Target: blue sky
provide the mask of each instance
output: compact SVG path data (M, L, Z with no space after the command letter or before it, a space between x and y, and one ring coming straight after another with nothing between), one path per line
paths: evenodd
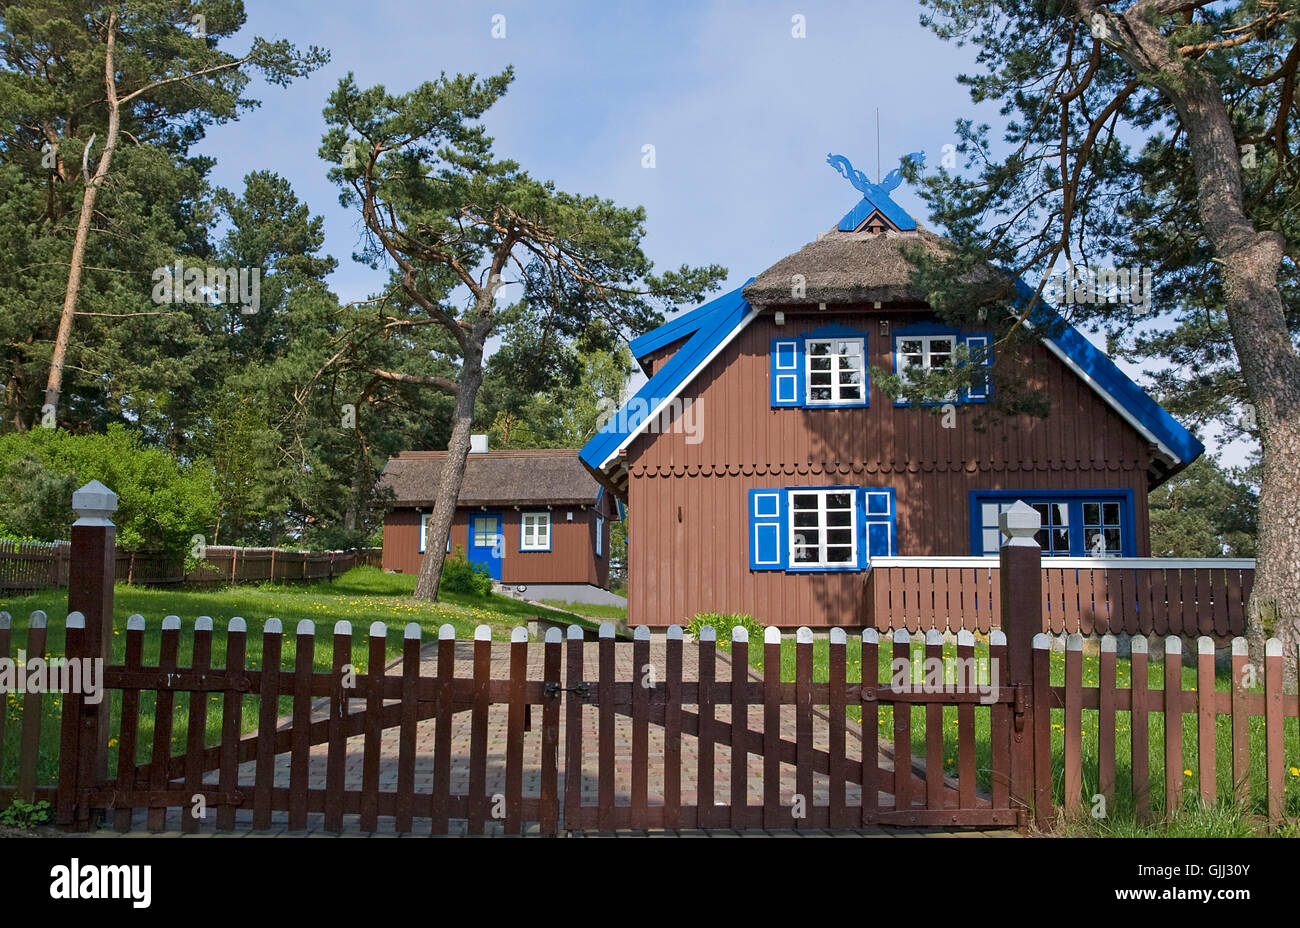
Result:
M360 229L355 213L341 208L317 151L324 128L321 112L329 92L349 70L363 87L379 83L400 92L446 72L494 73L512 63L517 77L508 95L484 119L501 155L516 159L532 174L575 192L609 197L622 205L644 205L648 214L646 250L660 269L686 264L724 264L734 286L811 240L856 203L860 196L824 161L829 152L842 153L873 177L876 170L875 108L880 109L882 170L894 168L900 155L924 148L934 158L952 138L952 121L973 111L954 74L970 63L969 51L940 41L919 25L916 7L902 3L720 3L614 4L567 2L347 3L251 2L245 32L329 48L332 64L288 88L252 85L263 105L234 123L213 129L198 150L217 158L214 181L238 191L248 170L272 169L288 178L313 211L325 216L328 251L341 261L331 283L343 299L362 299L382 286L381 275L350 260ZM919 202L903 188L896 199L923 219ZM492 38L492 16L504 14L506 38ZM794 14L805 16L807 38L792 38ZM642 146L655 145L655 168L642 168Z
M494 73L513 64L517 77L508 95L484 118L499 155L519 161L532 175L575 193L594 194L647 209L646 251L659 269L714 263L726 266L732 288L830 228L860 197L825 161L827 153L845 154L863 172L875 176L879 109L881 170L888 172L903 154L923 149L933 162L951 142L957 118L1001 124L995 106L974 107L956 75L975 69L972 50L941 41L919 23L919 7L905 2L782 2L616 3L376 0L360 3L248 0L248 24L230 48L241 48L253 34L326 47L333 55L329 66L285 89L254 83L249 90L263 105L228 125L213 128L198 150L217 159L212 180L237 192L247 171L269 168L286 177L315 213L325 216L326 248L340 263L330 283L343 300L361 300L381 290L385 276L351 260L361 229L356 213L341 207L317 152L324 127L321 112L329 93L350 70L362 87L378 84L403 92L444 72ZM904 184L893 197L923 224L927 218L922 204ZM655 148L655 168L642 167L644 145ZM494 16L504 16L505 38L493 38ZM805 38L793 37L795 15L803 17Z

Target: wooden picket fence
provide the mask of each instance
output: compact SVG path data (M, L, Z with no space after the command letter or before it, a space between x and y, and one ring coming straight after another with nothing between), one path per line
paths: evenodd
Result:
M1262 669L1249 664L1246 638L1236 637L1231 642L1231 677L1228 690L1216 689L1215 644L1207 635L1196 639L1195 688L1183 689L1183 640L1173 635L1164 638L1163 685L1156 690L1149 687L1149 641L1141 636L1131 639L1131 685L1117 685L1117 638L1108 634L1101 638L1097 685L1083 684L1083 636L1075 634L1066 639L1064 684L1049 686L1052 708L1063 709L1063 803L1066 814L1078 814L1082 804L1104 796L1106 808L1114 808L1118 787L1127 785L1127 796L1139 821L1151 819L1150 727L1153 714L1163 721L1164 814L1167 818L1183 809L1188 792L1209 806L1227 797L1239 806L1249 806L1252 795L1251 719L1263 718L1263 775L1268 821L1278 823L1287 819L1285 796L1289 769L1297 764L1295 743L1289 762L1286 757L1285 720L1300 717L1300 696L1284 693L1281 642L1268 639ZM1096 710L1096 792L1091 794L1083 788L1085 711ZM1121 784L1116 775L1118 719L1128 712L1130 740L1128 784ZM1220 716L1230 719L1230 748L1222 766L1229 769L1230 794L1224 798L1219 791L1220 762L1217 729ZM1184 719L1195 718L1195 790L1185 788ZM1049 674L1050 637L1042 633L1035 638L1035 687ZM1050 713L1036 716L1040 737L1050 737ZM1251 682L1262 682L1263 692L1257 692Z
M1263 717L1268 820L1286 821L1284 719L1298 717L1300 699L1282 693L1280 645L1270 641L1259 693L1249 689L1244 639L1234 642L1232 689L1216 692L1212 645L1199 640L1196 689L1182 689L1181 640L1166 639L1163 686L1149 688L1146 640L1134 638L1131 686L1118 685L1116 639L1103 638L1098 684L1084 686L1081 635L1068 638L1063 685L1050 684L1050 637L1034 636L1032 681L983 687L971 676L975 637L966 631L945 660L941 635L931 631L920 653L906 629L892 635L893 661L940 661L946 683L938 687L878 678L880 637L873 628L861 633L861 674L850 673L846 635L837 628L829 638L828 680L814 680L812 632L797 633L794 680L781 680L779 630L766 629L762 675L750 674L745 630L733 630L730 654L718 650L710 628L692 643L674 626L653 658L648 630L639 628L632 643L616 642L607 623L592 654L581 628L551 629L539 644L518 627L508 647L508 673L494 673L490 630L481 625L472 641L472 671L457 672L455 632L443 625L433 654L421 654L421 628L406 626L400 660L386 663L387 627L377 622L368 630L366 671L348 675L354 644L350 623L339 621L327 642L318 642L313 622L300 622L293 635L293 666L283 666L284 634L278 619L267 620L261 634L261 670L249 667L247 628L242 618L228 622L222 666L213 666L214 623L202 617L191 628L183 664L180 619L168 616L157 631L157 659L146 663L146 622L138 614L127 621L123 662L105 668L103 706L121 706L110 733L115 775L98 773L82 701L64 695L60 714L50 712L51 693L23 693L15 726L0 721L0 772L17 745L16 785L0 788L0 807L14 797L55 802L60 825L85 829L101 814L117 830L267 829L281 812L288 829L343 830L346 815L365 833L389 826L399 833L612 831L620 829L847 829L883 825L1008 826L1053 823L1061 781L1064 813L1077 814L1100 793L1110 809L1123 793L1141 820L1151 817L1150 715L1164 718L1165 815L1183 808L1183 716L1198 725L1199 799L1216 801L1216 716L1230 717L1232 790L1241 802L1251 797L1250 719ZM1084 713L1096 711L1096 790L1084 789ZM1116 723L1127 716L1132 731L1130 777L1116 776ZM37 612L27 623L26 654L48 652L46 618ZM1024 798L1016 796L1016 735L1029 736ZM1009 668L1006 636L995 629L985 654L993 667ZM68 654L84 649L85 619L74 612L65 627ZM453 751L453 724L468 712L468 757ZM9 615L0 613L0 657L15 652ZM1052 712L1061 709L1063 752L1052 755ZM496 757L489 726L500 724L504 714L504 758ZM198 798L215 814L200 821L188 814ZM956 707L955 738L943 728L949 707ZM631 649L630 670L615 663L618 648ZM892 732L880 730L885 706L893 711ZM682 676L688 657L698 669L692 680ZM528 739L539 707L540 738ZM242 731L243 718L256 717L256 731ZM850 706L862 713L860 727L848 718ZM504 778L489 775L490 765L504 765ZM173 744L183 719L184 745ZM348 756L361 755L357 777ZM541 647L540 670L529 656Z
M862 639L863 677L849 679L846 635L837 629L830 641L830 681L813 681L813 635L805 628L797 635L795 680L781 681L779 630L769 629L763 644L766 666L762 679L750 679L744 629L735 630L729 655L722 657L710 628L689 645L676 625L667 634L660 684L644 685L651 644L647 628L639 629L632 644L616 643L612 623L602 626L593 663L579 626L547 632L539 674L529 674L529 640L523 627L511 635L508 676L493 676L490 629L480 625L472 643L472 673L456 674L454 630L444 625L438 636L435 672L421 673L421 629L405 627L401 661L385 666L387 627L377 622L368 631L366 672L348 676L354 642L349 622L336 623L328 647L330 671L317 670L315 625L303 620L295 630L293 668L280 670L285 638L278 619L267 620L261 636L262 670L247 667L247 625L233 618L226 629L223 667L213 667L213 622L201 617L192 628L189 665L180 663L181 621L168 616L158 631L158 661L144 663L146 623L138 614L127 621L124 662L105 668L103 706L121 705L110 734L116 771L110 779L95 771L95 749L84 740L86 706L71 696L63 702L56 786L58 823L85 830L100 812L120 831L175 827L194 832L201 822L187 813L201 796L217 831L237 827L269 828L274 813L286 813L289 830L301 830L315 812L326 830L340 831L345 816L357 816L360 831L376 831L380 816L392 816L395 831L446 834L457 819L470 834L481 834L495 818L509 835L531 822L538 831L668 828L851 828L881 824L1014 826L1020 817L1009 801L1010 751L994 751L991 796L976 788L974 712L982 701L1004 743L1009 739L1017 687L1005 686L986 694L955 684L928 691L876 682L879 634L869 629ZM25 695L18 783L5 793L30 801L51 791L35 789L43 693ZM892 768L881 764L877 723L863 726L858 752L846 749L849 705L874 720L886 704L895 712ZM495 706L505 707L504 789L488 789L489 718ZM957 781L944 774L941 733L945 704L959 706L962 761ZM468 712L470 729L467 788L453 790L452 729L455 715ZM924 713L929 731L923 772L912 765L912 711ZM397 728L396 778L382 777L384 733ZM66 626L67 651L84 649L85 617L73 612ZM631 720L630 756L617 757L616 717ZM46 649L44 617L29 622L27 648ZM540 707L540 738L526 762L524 733L532 728L533 707ZM632 648L632 669L623 680L615 669L615 647ZM428 789L417 788L416 759L420 753L429 766ZM909 637L902 631L892 644L895 658L909 658ZM732 771L726 783L716 781L716 768L725 750ZM0 613L0 649L8 655L9 617ZM1006 639L995 635L990 658L1004 661ZM359 781L346 770L348 754L361 754ZM585 713L595 713L595 746L587 744ZM779 717L784 707L795 710L794 738ZM524 795L524 764L534 771L537 789ZM651 728L662 732L663 752L649 752ZM310 786L322 764L316 745L324 745L324 786ZM630 782L616 783L615 767L630 762ZM688 647L699 676L682 678ZM958 657L973 658L974 638L966 635ZM176 751L172 736L185 719L184 749ZM220 713L219 737L209 736L209 713ZM240 731L246 713L258 718L256 732ZM152 729L143 735L143 706L152 706ZM416 742L419 724L434 720L422 746ZM814 724L825 727L826 746L814 745ZM750 707L762 709L762 725L751 728ZM751 780L762 784L759 801L749 802ZM942 644L931 638L926 656L939 658ZM727 679L716 673L720 656L731 669ZM282 697L292 702L287 719L279 712ZM762 759L761 774L750 770L750 757ZM287 773L275 758L288 754ZM818 803L814 776L824 783ZM317 700L329 700L323 719Z
M1166 638L1162 686L1151 688L1145 638L1133 638L1132 683L1120 686L1116 639L1104 637L1097 685L1083 685L1082 636L1067 639L1062 685L1052 684L1051 640L1043 631L1044 582L1033 509L1004 514L1009 542L999 553L998 624L987 636L988 678L977 678L975 634L962 628L952 657L934 626L923 635L924 683L910 675L915 631L894 626L889 681L880 680L881 630L862 631L860 664L852 664L845 630L830 630L826 679L814 679L814 635L805 627L796 632L793 679L782 679L780 632L764 630L762 674L751 673L747 635L737 628L724 655L708 627L690 644L676 625L656 644L643 626L624 644L608 622L589 646L582 628L551 629L540 643L515 628L500 667L495 664L490 628L481 625L464 648L446 624L425 652L419 624L404 627L400 660L386 664L388 628L374 622L355 663L352 626L339 620L326 644L306 619L294 629L290 667L280 620L265 621L257 660L243 619L231 618L218 642L211 618L201 617L183 634L179 617L167 616L151 631L139 614L113 628L114 527L102 517L86 518L72 525L68 613L60 655L41 612L29 617L22 647L26 654L102 662L103 699L30 687L5 695L0 727L0 801L52 799L59 825L84 831L102 820L119 830L267 828L281 819L290 830L391 827L399 833L449 834L455 821L471 834L663 828L794 829L913 825L1045 827L1095 801L1083 784L1094 763L1082 753L1096 733L1096 791L1111 808L1125 795L1140 818L1151 814L1151 785L1164 770L1166 815L1177 815L1184 801L1183 719L1195 720L1200 799L1215 801L1219 755L1214 734L1220 716L1230 717L1231 796L1253 796L1261 773L1268 822L1287 820L1288 720L1300 716L1300 696L1283 692L1281 645L1270 639L1262 669L1249 666L1243 641L1233 642L1233 685L1217 692L1211 639L1199 639L1195 687L1183 690L1180 638ZM1117 725L1126 713L1131 727L1129 776L1117 775ZM0 655L7 665L17 644L9 614L0 613ZM1164 752L1151 764L1152 715L1164 716ZM1251 749L1251 727L1263 728L1264 754Z
M49 543L20 541L9 539L0 539L0 592L28 592L67 584L69 547L66 543Z
M370 548L347 551L308 552L275 548L248 548L228 546L208 546L194 568L186 571L183 558L162 552L116 550L115 576L118 581L154 586L177 585L203 585L269 581L284 582L328 580L358 565L381 566L381 548ZM68 585L70 573L70 546L66 543L24 542L0 539L0 593L22 593Z

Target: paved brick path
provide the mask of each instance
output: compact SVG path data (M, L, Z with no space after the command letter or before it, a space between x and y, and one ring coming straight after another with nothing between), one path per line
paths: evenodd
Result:
M507 730L507 706L492 705L488 718L487 792L504 794ZM593 805L597 802L597 707L583 707L582 804ZM453 715L451 786L453 793L464 794L469 791L470 712ZM618 804L630 804L632 727L630 718L616 715L615 780ZM416 737L415 791L427 794L432 791L434 719L418 722ZM534 707L532 730L524 735L524 796L540 796L541 713ZM649 804L663 804L663 728L649 725ZM697 803L698 741L692 736L682 735L682 804ZM385 728L381 739L380 790L396 791L399 728ZM730 789L730 747L715 746L715 803L728 804ZM345 789L361 789L363 738L359 735L347 740ZM310 750L309 786L324 789L328 746L321 743ZM749 755L749 804L762 804L762 756ZM631 643L615 643L617 679L634 679ZM509 643L493 642L492 677L508 679ZM983 835L979 830L908 829L883 828L873 833L901 836L933 834ZM455 653L457 677L471 677L473 642L457 642ZM428 643L421 654L421 676L435 676L437 669L436 643ZM795 791L793 766L782 764L781 800L788 805ZM814 773L813 805L825 805L829 797L828 776ZM851 762L860 762L861 750L857 727L850 722L845 748ZM814 747L828 749L829 721L820 715L814 719ZM289 785L290 757L287 753L276 756L275 783L283 788ZM683 680L698 680L695 647L683 648ZM795 707L787 706L781 711L782 738L795 741ZM543 647L531 646L528 676L539 680L542 675ZM588 679L595 676L598 643L584 644L584 662ZM564 795L565 712L561 712L560 755L560 796ZM763 731L763 706L750 706L748 722L751 731ZM237 811L237 836L251 833L251 811ZM661 640L651 642L651 662L663 669L665 644ZM240 766L240 786L251 790L254 774L253 761ZM308 833L324 835L322 814L308 815ZM719 680L730 679L731 665L720 651L716 675ZM274 813L272 834L285 832L288 813ZM328 718L329 702L323 699L313 705L313 719ZM359 834L358 815L344 815L345 833ZM379 816L379 833L393 834L392 816ZM848 804L859 803L860 786L848 784ZM180 810L169 812L167 828L179 830ZM730 706L716 708L716 718L730 722ZM892 757L882 752L879 765L892 771ZM429 828L428 819L415 819L416 834ZM924 795L923 781L915 779L914 795ZM134 834L144 828L144 812L139 812ZM464 820L452 821L453 833L464 828ZM725 829L688 834L734 834ZM361 712L365 702L358 700L349 709ZM822 833L812 832L772 832L793 835ZM215 770L206 779L216 783ZM200 830L210 834L210 824Z

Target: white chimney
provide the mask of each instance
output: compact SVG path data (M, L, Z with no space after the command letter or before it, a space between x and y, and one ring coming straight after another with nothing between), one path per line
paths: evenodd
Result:
M470 453L484 453L488 451L488 434L471 434Z

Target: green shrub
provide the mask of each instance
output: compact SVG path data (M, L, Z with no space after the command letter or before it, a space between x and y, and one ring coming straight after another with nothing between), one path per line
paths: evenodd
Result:
M33 804L16 797L9 806L0 815L0 825L23 830L33 829L48 822L50 818L51 804L47 801L39 801Z
M192 536L207 534L216 517L219 502L211 465L203 461L187 462L167 451L145 445L140 433L112 423L103 434L74 434L61 429L40 428L0 435L0 525L22 537L56 540L70 538L70 526L76 516L71 507L72 490L97 478L119 495L118 509L112 519L117 526L117 544L126 551L161 551L181 559L190 548Z
M457 547L453 553L445 558L439 588L441 592L461 593L485 597L491 594L493 586L492 579L485 566L467 561L463 548Z
M748 614L738 613L725 614L712 612L698 613L685 629L687 633L698 639L700 631L706 625L714 626L719 644L724 647L729 647L733 627L738 626L745 628L751 644L763 642L764 628Z

